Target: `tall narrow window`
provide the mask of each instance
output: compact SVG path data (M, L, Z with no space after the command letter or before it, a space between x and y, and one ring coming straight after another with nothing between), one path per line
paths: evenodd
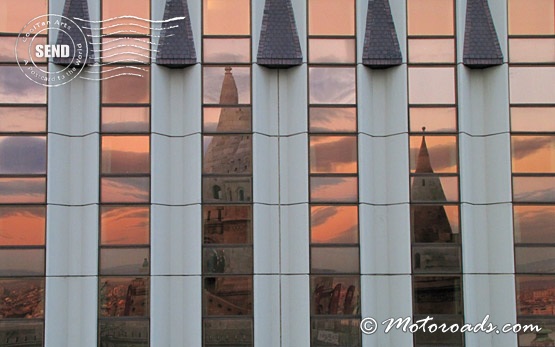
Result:
M99 340L99 346L126 344L131 343L135 346L149 346L150 288L150 85L149 21L126 18L103 23L103 29L93 30L93 35L102 33L101 45L95 45L96 52L101 58L101 88L100 185L99 282ZM127 15L150 19L150 2L146 0L134 0L130 7L129 1L102 0L102 20Z
M511 118L511 137L514 225L517 319L520 324L536 324L546 329L539 333L519 333L519 346L550 345L555 343L555 257L555 233L552 226L555 220L555 100L555 0L509 0L509 63Z
M202 168L203 234L202 257L203 313L203 346L254 346L253 319L253 241L252 218L252 135L251 98L251 57L250 0L203 0L203 164Z
M435 322L450 324L463 322L461 240L459 190L459 176L457 126L455 10L453 0L408 0L408 67L410 143L410 202L412 261L413 311L415 321L431 315ZM417 332L414 336L414 346L464 346L463 334Z
M310 238L310 268L311 346L339 345L344 346L361 346L360 321L360 277L358 197L358 150L357 139L355 4L354 0L331 1L327 0L308 0L309 112Z

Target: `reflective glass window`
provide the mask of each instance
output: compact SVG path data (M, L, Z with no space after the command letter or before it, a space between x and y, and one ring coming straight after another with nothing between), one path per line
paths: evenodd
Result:
M115 20L103 23L103 34L115 34L128 35L139 34L148 35L150 32L150 22L146 20L150 19L150 1L146 0L102 0L102 16L103 20L111 19L115 18ZM116 18L123 16L133 16L141 19L129 18ZM98 29L93 33L98 35Z
M46 137L18 136L0 136L0 174L8 174L12 175L27 174L46 174Z
M512 169L513 173L555 173L555 137L551 136L517 136L513 135L511 138L512 162Z
M0 37L0 62L18 62L31 61L31 57L35 63L46 63L47 59L46 57L40 58L30 52L35 54L37 45L44 45L46 42L46 37L36 36L32 40L28 39L25 43L22 38L18 41L17 37ZM33 18L29 16L29 20ZM16 49L17 51L17 59L16 56ZM17 41L17 47L15 46Z
M552 38L522 39L513 38L509 40L510 63L551 63L555 62L555 39Z
M310 177L310 198L312 202L357 202L358 198L358 179L355 177Z
M424 127L426 132L456 132L457 128L457 115L455 107L442 107L438 108L420 107L412 107L410 110L410 132L421 132Z
M420 246L413 246L412 253L412 265L414 273L447 273L452 272L454 273L461 272L461 266L462 262L461 257L461 251L460 247L444 247L446 246L437 247L418 245Z
M132 63L147 63L150 61L151 51L151 47L149 42L150 38L148 37L141 38L133 37L106 37L102 39L102 46L101 58L104 63L119 63L123 62ZM104 70L106 75L108 70L113 73L128 70L133 70L137 73L148 72L148 70L140 66L120 66L110 65L110 68ZM147 26L150 24L145 21L136 21L143 26ZM110 21L104 25L113 25ZM124 22L128 20L120 20ZM135 21L131 19L130 21Z
M204 132L251 132L251 107L205 107L204 110L203 120L204 124Z
M219 203L248 202L252 201L252 178L248 176L210 176L208 177L203 177L203 201L205 202Z
M11 322L5 319L27 317L29 319L44 318L44 301L45 283L44 279L32 278L26 279L0 279L0 287L4 289L0 293L0 302L4 303L0 307L0 316L4 317L0 321L0 331L13 330L14 332L20 329L37 329L37 337L42 339L42 323L34 322L24 322L20 320L15 322ZM40 329L36 327L40 325Z
M359 248L357 247L350 247L344 246L340 247L314 246L311 249L311 258L310 262L311 266L311 273L339 273L343 274L348 273L360 273Z
M358 347L362 346L360 330L360 319L349 319L341 318L329 319L315 318L311 320L311 331L312 329L311 340L313 346L324 346L337 345L353 347Z
M232 276L220 276L218 277L210 277L204 278L203 286L204 306L204 314L212 316L247 315L253 314L253 281L252 277Z
M409 63L455 63L455 39L411 39L408 41Z
M203 208L203 232L204 230L203 240L204 244L245 244L252 243L252 208L249 206L237 206L233 205L223 206L217 206L205 205Z
M459 209L458 205L452 205L412 204L410 212L411 214L411 226L413 242L418 243L431 243L429 242L453 243L460 242L460 232Z
M243 174L252 173L252 135L244 134L246 135L230 135L204 136L204 150L203 173L208 174Z
M414 309L413 310L414 314L462 314L463 307L462 298L462 284L461 277L457 276L413 276L413 289L414 293L413 298Z
M203 0L203 35L250 35L250 0Z
M100 273L103 275L148 275L150 267L149 247L139 248L121 248L100 248Z
M528 316L552 316L553 314L552 308L555 304L555 295L552 294L555 292L555 276L521 275L516 275L517 311L517 315Z
M555 270L555 247L517 247L515 249L515 271L518 273L553 273Z
M27 132L46 132L46 107L0 107L0 132L10 132L14 133Z
M453 104L456 102L455 81L455 69L452 67L409 67L409 102L412 104Z
M131 67L126 67L123 69L114 70L116 67L110 66L102 68L102 78L106 78L101 82L102 98L102 103L107 104L113 103L116 104L120 103L141 104L150 102L150 78L149 67L145 66ZM135 69L140 68L141 70Z
M555 202L555 177L513 177L513 200L516 202Z
M511 103L520 103L524 104L539 103L555 103L555 88L552 87L555 85L555 67L540 67L512 67L509 69L510 89L510 99Z
M119 174L128 173L150 173L150 140L149 136L102 136L102 166L101 173L108 173Z
M44 276L45 272L45 248L38 248L36 249L0 249L0 276L6 277L15 276Z
M513 132L521 131L524 132L555 132L555 107L513 107L511 110L511 128Z
M48 0L28 0L24 1L14 0L2 0L0 3L0 32L9 33L19 33L28 22L37 17L48 13Z
M105 133L115 132L116 133L141 133L148 132L150 128L150 109L147 107L102 107L102 118L101 131Z
M309 24L309 35L354 35L355 31L355 26L354 22L355 16L355 5L354 0L308 0Z
M328 38L324 39L309 39L309 63L355 63L356 44L355 39L335 39Z
M253 327L253 323L252 319L203 319L203 327L204 335L203 337L204 345L211 347L221 346L222 338L231 345L244 346L252 346L252 341L254 340Z
M214 104L227 105L246 104L250 103L250 67L222 67L204 67L203 82L203 99L205 104Z
M339 243L353 244L358 242L358 206L313 205L310 209L311 213L310 223L311 227L311 243L324 243L341 244Z
M521 205L517 205L513 207L514 215L515 243L551 243L555 244L555 234L553 231L553 225L555 225L555 206L545 206L539 205L535 206Z
M111 344L115 340L132 340L135 347L145 347L149 346L149 340L150 326L149 321L145 319L137 320L132 320L128 319L122 320L110 320L104 319L99 321L99 338L101 346Z
M357 173L357 136L318 136L312 135L310 138L310 173Z
M101 318L108 317L140 317L149 315L150 286L149 279L145 277L101 277L99 281L99 315ZM117 320L112 324L120 324L120 329L125 332L126 320ZM134 331L138 337L140 331L148 342L148 327L145 334L145 330ZM101 335L105 328L104 324L107 324L108 320L100 320L100 327Z
M38 84L25 77L19 66L0 66L0 103L29 104L33 103L40 104L46 104L46 91L47 87Z
M336 315L340 314L349 315L357 314L360 310L360 280L359 276L313 276L311 279L311 311L312 315Z
M340 107L311 107L309 110L309 132L355 132L357 129L357 111L355 107L350 107L346 108Z
M458 201L458 177L454 176L422 175L420 175L411 177L411 202L437 202L448 201L453 202Z
M552 0L509 0L509 35L546 35L555 34L555 2Z
M34 178L12 177L0 177L0 204L34 203L45 203L46 197L46 178Z
M310 87L309 102L312 104L356 104L356 72L354 67L309 67L309 89Z
M101 202L106 203L114 202L117 203L122 203L127 202L131 203L135 202L140 203L148 203L150 194L150 181L149 177L101 177Z
M408 8L408 35L454 35L454 5L453 0L408 0L407 4Z
M253 270L253 256L252 247L205 247L203 250L203 274L252 274Z
M150 220L149 221L150 211L149 206L101 206L100 211L101 216L100 220L101 226L101 245L135 245L148 244L149 240Z
M250 38L205 38L203 41L203 47L204 63L250 63Z
M0 206L0 246L41 246L45 245L46 213L46 206Z

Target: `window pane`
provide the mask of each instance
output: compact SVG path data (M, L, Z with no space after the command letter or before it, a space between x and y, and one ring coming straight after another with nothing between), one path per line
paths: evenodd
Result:
M442 277L438 276L431 277L425 276L413 276L414 304L414 314L462 314L463 306L461 293L462 285L461 277L457 276L446 276Z
M555 34L555 4L553 0L509 0L509 35L544 35Z
M149 254L149 248L101 248L100 253L100 273L103 275L148 275L150 267Z
M254 341L253 334L253 322L249 319L203 319L204 342L204 346L208 347L233 346L252 346Z
M46 104L46 91L47 87L38 84L25 77L25 76L18 66L0 66L0 103L31 103Z
M420 243L436 242L459 243L461 240L459 223L459 207L456 205L411 205L411 226L413 238L413 242Z
M45 251L43 247L42 249L0 249L0 276L43 276L45 273Z
M36 55L30 56L29 52L36 52L36 45L44 45L46 42L46 37L35 36L32 40L30 39L23 43L23 38L20 39L16 48L17 37L0 37L0 62L18 62L31 61L31 57L35 63L46 63L47 57L39 58ZM17 58L16 60L15 49L17 49ZM29 20L35 17L29 17Z
M456 136L410 136L410 166L411 172L417 172L430 163L434 173L456 173L458 170L458 161L457 138ZM427 154L424 149L425 147L427 150ZM427 171L419 171L423 172Z
M123 320L119 319L117 320L99 320L99 337L101 346L110 346L116 341L133 341L133 347L149 347L149 320Z
M203 274L253 274L253 252L252 247L234 247L218 248L211 247L203 249Z
M310 97L310 103L315 104L356 104L356 73L355 68L311 67L309 71Z
M555 234L553 231L553 225L555 225L555 206L514 206L514 220L515 242L518 243L555 243Z
M310 196L311 202L357 202L358 198L358 181L356 177L310 177Z
M150 215L150 211L148 206L129 207L115 206L101 206L101 245L134 245L149 244Z
M450 176L449 177L434 175L419 175L417 176L413 176L411 180L411 201L416 202L420 201L423 202L434 202L449 201L453 202L458 201L458 178Z
M252 173L252 166L251 162L252 156L252 137L249 135L235 135L231 136L203 136L204 143L203 174L245 174Z
M150 140L149 136L102 136L102 173L150 173Z
M46 174L46 137L16 136L0 136L0 174L10 174L14 175L21 174Z
M46 207L42 206L37 207L13 206L0 206L0 246L43 246L45 243L45 231Z
M312 346L341 346L358 347L362 346L361 342L360 319L311 319L312 341Z
M123 62L146 63L150 62L151 52L151 47L149 42L150 38L112 37L102 38L101 54L102 62L119 63ZM148 71L144 67L138 66L117 66L113 65L103 71L110 71L119 72L130 69L137 73ZM149 26L148 22L129 19L121 19L113 22L129 24L127 23L135 22L143 26ZM136 31L137 27L132 26L116 27L112 30L121 30L125 27ZM153 35L163 35L163 32L157 32ZM104 25L115 25L109 22ZM138 28L140 30L147 30L142 28Z
M513 177L513 200L520 202L555 202L555 177Z
M123 16L133 16L145 19L150 19L150 1L146 0L102 0L102 16L103 20ZM149 34L150 23L146 21L130 18L124 18L122 19L117 19L103 24L103 34L113 34L117 33L122 34ZM92 33L94 34L99 35L98 29Z
M512 136L511 139L512 161L512 169L514 173L555 173L555 137L551 136Z
M48 0L28 0L24 1L14 0L2 0L0 3L0 32L13 33L19 33L28 22L34 18L48 13Z
M454 35L454 11L453 0L408 0L408 35Z
M238 38L227 38L223 39L215 38L203 39L204 47L203 45L204 62L217 63L246 63L250 62L250 45L251 43L249 38L240 39Z
M360 272L359 249L358 247L319 247L313 246L311 249L311 273L356 273Z
M440 273L461 272L461 251L460 247L447 247L443 246L439 247L413 246L412 256L413 258L412 266L415 273Z
M19 203L45 203L46 187L46 178L14 178L0 178L0 203L6 203L10 204Z
M203 132L251 132L251 111L250 107L242 107L238 108L228 107L224 108L212 107L205 107L203 116L204 126Z
M203 310L205 315L223 316L230 315L252 315L253 310L252 281L252 277L230 276L224 277L209 277L204 279L204 286L203 290L204 302L204 306Z
M435 319L430 323L426 324L427 330L422 332L420 328L414 335L415 346L424 346L428 347L433 346L442 347L446 346L453 347L464 347L463 338L464 334L458 332L454 333L450 332L442 332L441 325L445 324L447 328L456 323L458 327L462 327L464 323L462 316L450 317L444 317L441 316L437 317L432 317ZM434 333L431 333L428 328L434 323L438 328ZM414 316L413 322L427 318L427 316Z
M356 43L354 39L309 39L309 63L355 63Z
M18 341L25 341L23 346L34 347L42 347L43 345L44 322L37 320L24 321L20 320L0 320L0 333L2 337L2 342L7 343L3 346L17 346L22 344Z
M309 35L354 35L355 27L355 5L354 0L309 0Z
M548 132L555 132L555 107L513 107L511 110L511 125L512 131Z
M44 279L2 279L0 282L0 288L4 288L0 293L0 302L4 303L0 307L0 315L2 318L18 318L39 319L44 317L44 301L45 283ZM11 326L3 319L0 322L0 331L5 332L12 329L17 330L23 328L27 329L35 326L36 323L28 323L18 322ZM42 326L38 337L42 339Z
M203 206L204 244L247 244L252 243L252 212L250 206Z
M424 127L426 132L455 132L457 129L457 113L456 108L452 107L432 108L419 108L414 107L410 109L410 132L422 132Z
M148 66L138 66L144 70L139 70L128 68L117 70L112 66L103 68L102 78L106 78L101 82L102 88L102 103L148 103L150 100L150 76Z
M225 67L204 67L203 90L204 104L234 105L239 104L250 104L250 67Z
M555 88L552 87L555 85L555 67L513 67L509 69L510 85L510 99L511 103L555 103Z
M357 128L357 109L353 107L347 108L333 108L311 107L309 110L309 132L356 132Z
M252 178L247 176L240 177L232 176L224 176L220 177L203 177L203 202L223 203L226 202L243 202L252 201Z
M515 261L516 267L515 271L519 273L553 273L555 270L555 247L515 247Z
M534 316L538 315L553 316L553 307L555 304L555 297L552 292L555 291L555 276L517 275L516 280L517 306L517 315L529 315Z
M522 325L537 325L541 327L543 331L539 333L529 331L525 332L523 330L518 336L519 346L529 347L533 347L535 342L544 340L548 343L555 341L555 320L551 317L547 317L528 319L518 317L518 323Z
M357 173L357 136L316 136L312 135L310 138L310 173Z
M358 314L360 311L360 280L359 276L311 276L311 315L333 315L342 314L347 315Z
M510 49L510 62L515 63L524 63L531 62L529 63L555 62L555 39L509 39Z
M102 107L102 119L101 132L137 133L148 132L150 128L150 109L147 107Z
M150 194L150 177L103 177L101 180L101 202L106 203L114 202L119 203L129 202L148 203Z
M204 26L203 31L204 35L250 35L250 0L203 0L203 22Z
M311 243L349 243L353 244L358 242L358 206L311 206Z
M0 107L0 132L46 132L46 107Z
M435 67L431 68L425 67L409 67L409 102L412 104L453 104L456 102L455 89L455 69L451 67Z
M455 59L455 54L454 39L410 39L408 43L409 45L409 62L414 63L454 63Z
M150 295L149 280L147 277L101 277L99 283L99 313L100 317L149 316L149 299ZM103 329L102 322L108 322L101 319L100 331ZM128 322L126 321L118 320L118 322Z

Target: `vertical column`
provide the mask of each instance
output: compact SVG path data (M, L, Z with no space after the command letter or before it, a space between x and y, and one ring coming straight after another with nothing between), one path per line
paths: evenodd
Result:
M540 332L522 332L518 337L518 346L535 346L555 344L555 279L553 265L555 258L555 235L553 231L553 221L555 221L555 178L554 153L555 129L553 121L555 116L555 26L555 2L551 0L535 1L509 0L509 65L511 121L512 171L514 225L516 289L516 311L518 324L536 324L544 329Z

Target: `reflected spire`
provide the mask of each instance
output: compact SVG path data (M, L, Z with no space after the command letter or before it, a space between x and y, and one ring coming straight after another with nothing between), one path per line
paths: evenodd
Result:
M424 133L422 140L416 164L415 173L434 173L433 169L431 165L430 158L426 142L426 137ZM426 127L422 127L423 132L425 133Z
M232 67L225 67L225 72L224 79L222 85L220 97L220 104L225 105L238 104L239 102L238 91L236 83L232 73Z

